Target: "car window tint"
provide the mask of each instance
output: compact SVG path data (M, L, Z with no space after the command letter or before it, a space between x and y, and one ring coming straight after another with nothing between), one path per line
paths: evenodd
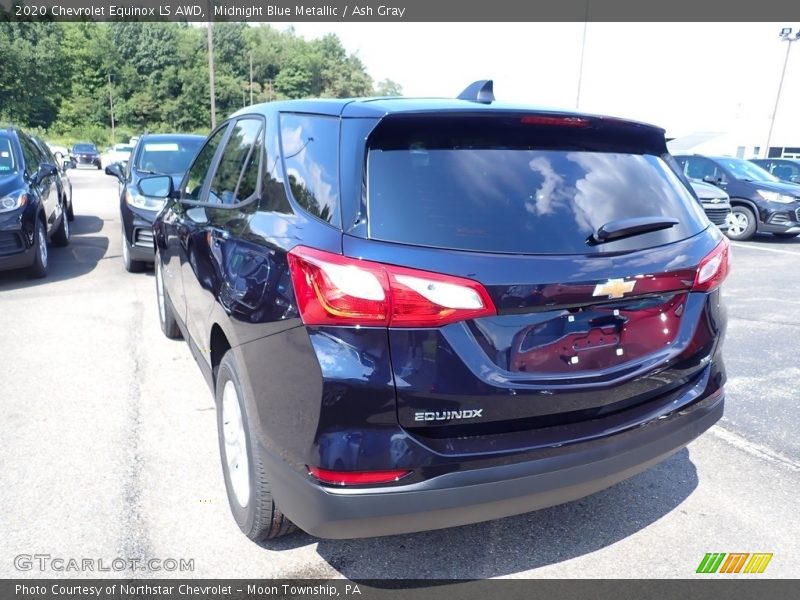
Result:
M0 173L8 173L15 172L17 169L14 154L11 143L11 140L8 136L0 134Z
M240 202L247 200L256 193L258 186L258 182L263 150L263 132L259 131L249 153L245 159L245 163L234 194L235 198Z
M272 133L273 122L267 121L266 150L262 172L262 188L259 209L262 211L289 214L293 212L287 196L281 167L279 163L280 153L278 136Z
M184 181L184 188L182 197L187 200L199 201L202 188L216 152L222 140L227 129L227 126L223 126L210 136L190 167L187 172Z
M19 138L25 162L25 166L28 173L31 174L35 173L38 169L41 162L41 154L31 140L21 135Z
M628 152L619 146L606 150L586 150L568 139L569 132L550 133L553 147L542 147L544 132L492 120L457 119L436 121L405 119L386 122L374 131L368 145L367 173L369 237L378 240L431 247L473 251L536 254L589 254L653 247L692 237L708 224L698 203L661 156ZM672 228L595 246L586 242L601 225L621 219L652 216L676 218L679 223ZM572 136L584 135L585 145L604 137L594 132L572 132Z
M712 162L704 159L696 158L688 158L685 162L685 173L688 178L696 180L703 180L705 176L715 176L716 167Z
M322 116L285 113L280 116L282 145L285 172L292 195L297 203L309 213L322 220L337 226L340 222L339 213L338 151L339 139L339 122L337 118Z
M262 137L263 123L260 119L247 118L237 121L222 154L218 167L211 182L207 202L218 204L235 204L248 199L256 190L261 149L261 144L256 142Z
M154 173L174 175L183 175L191 162L204 140L200 138L178 137L169 138L161 137L153 139L145 138L142 142L140 151L136 159L135 168L141 171L146 171Z

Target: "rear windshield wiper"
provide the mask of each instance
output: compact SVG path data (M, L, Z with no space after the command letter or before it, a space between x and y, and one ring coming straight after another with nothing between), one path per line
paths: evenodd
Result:
M640 217L617 220L609 222L599 227L586 242L593 245L612 241L628 237L669 228L679 224L678 220L674 218L657 216L651 217Z

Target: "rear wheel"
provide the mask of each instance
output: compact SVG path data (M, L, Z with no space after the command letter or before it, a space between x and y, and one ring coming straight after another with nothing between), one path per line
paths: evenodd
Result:
M46 276L48 272L49 264L46 230L44 224L41 220L37 220L35 228L34 251L34 261L29 270L32 277L38 278L42 278Z
M167 292L164 286L163 277L163 272L159 256L156 254L155 269L156 291L160 325L165 336L170 339L177 339L181 337L181 333L174 314L172 305Z
M70 228L67 210L62 205L62 212L61 221L58 228L54 233L52 239L54 246L63 247L69 245L70 233Z
M800 234L796 233L773 233L774 236L781 239L791 239L796 237Z
M755 233L757 224L755 215L749 208L742 206L734 206L731 213L727 217L728 228L725 233L730 239L742 241L750 239Z
M237 365L232 351L228 351L220 363L216 385L217 416L220 451L227 494L232 514L243 533L254 542L279 537L294 531L296 527L280 510L274 502L264 468L263 452L250 428L245 399L239 377Z

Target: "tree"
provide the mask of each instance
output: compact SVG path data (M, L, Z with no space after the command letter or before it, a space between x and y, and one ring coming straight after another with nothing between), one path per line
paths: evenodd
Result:
M375 89L374 94L377 96L402 96L402 86L393 80L387 78L378 83Z
M208 104L208 67L205 30L182 23L150 22L35 22L0 22L0 55L4 60L0 75L0 119L26 127L49 128L49 134L69 140L88 139L105 144L110 138L110 117L109 94L113 95L116 126L123 131L188 131L207 132L210 120ZM388 79L374 86L359 56L349 54L335 34L308 41L291 30L279 30L266 24L254 27L243 23L227 22L215 24L216 97L219 114L226 116L250 100L250 54L253 60L254 101L315 97L347 97L380 94L399 94L402 88Z

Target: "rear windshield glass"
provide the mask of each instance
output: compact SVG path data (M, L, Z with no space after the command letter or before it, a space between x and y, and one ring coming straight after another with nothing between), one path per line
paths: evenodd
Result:
M0 175L16 172L17 168L12 147L10 138L6 135L0 134Z
M491 252L546 254L564 254L621 251L670 243L698 233L708 225L692 195L660 156L627 152L624 144L615 146L610 133L571 132L538 131L543 128L515 129L460 123L428 123L416 130L408 125L373 135L368 152L368 199L369 235L372 239L443 248ZM680 224L669 229L595 246L587 245L587 238L599 227L614 220L649 216L675 217ZM604 138L592 143L592 135Z
M144 140L136 162L137 170L149 173L180 175L186 171L204 141L202 137L196 138L179 138L154 141Z

